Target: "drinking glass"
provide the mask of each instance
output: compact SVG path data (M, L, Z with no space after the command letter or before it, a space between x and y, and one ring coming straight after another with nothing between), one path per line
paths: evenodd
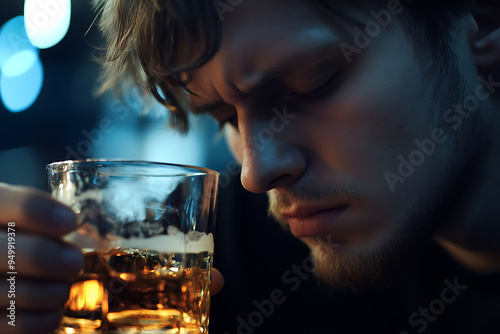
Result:
M85 160L56 162L47 166L47 189L54 197L70 206L77 215L78 226L75 231L65 236L64 240L80 248L84 256L84 267L72 284L69 297L64 307L62 322L56 333L74 334L85 333L208 333L211 271L214 246L213 235L217 195L218 173L207 168L141 161Z

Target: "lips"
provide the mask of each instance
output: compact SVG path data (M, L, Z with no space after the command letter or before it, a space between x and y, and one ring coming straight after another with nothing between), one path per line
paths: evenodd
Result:
M292 210L285 211L281 213L282 218L289 224L292 234L297 237L308 237L331 236L334 230L336 230L347 210L348 205L334 206L304 206L294 205Z

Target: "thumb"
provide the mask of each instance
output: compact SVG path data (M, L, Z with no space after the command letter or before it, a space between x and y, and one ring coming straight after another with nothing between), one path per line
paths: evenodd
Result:
M212 272L211 295L214 295L220 292L222 289L224 285L224 279L221 273L216 269L212 268Z

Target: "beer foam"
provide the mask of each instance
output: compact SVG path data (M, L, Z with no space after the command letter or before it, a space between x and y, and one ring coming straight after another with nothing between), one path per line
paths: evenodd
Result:
M214 249L213 233L207 234L200 232L193 231L188 233L187 236L181 232L171 235L160 235L148 238L139 238L121 239L113 241L112 247L132 248L139 249L147 249L153 251L165 253L197 253L206 252L213 253Z

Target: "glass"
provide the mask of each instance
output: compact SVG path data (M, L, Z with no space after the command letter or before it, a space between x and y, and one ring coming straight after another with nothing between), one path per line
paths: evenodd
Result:
M74 334L79 333L208 333L211 272L214 245L213 238L217 195L218 173L204 168L151 162L127 161L86 160L57 162L47 165L47 189L54 197L70 206L77 213L78 225L77 230L65 236L65 240L77 246L82 250L85 260L84 268L72 284L69 298L64 307L63 319L56 333Z

